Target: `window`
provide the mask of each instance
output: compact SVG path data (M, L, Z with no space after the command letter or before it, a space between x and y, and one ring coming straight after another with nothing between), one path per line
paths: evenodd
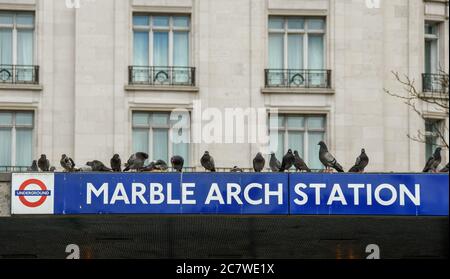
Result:
M190 140L189 127L190 123L182 123L176 127L173 126L177 123L180 124L178 119L174 120L170 118L170 113L164 112L134 112L132 117L133 135L133 152L145 152L149 154L149 160L157 160L161 159L168 163L171 157L175 155L182 156L185 160L185 167L189 167L189 138ZM170 139L177 139L173 141Z
M23 167L31 165L33 156L33 137L34 119L33 112L22 111L18 112L0 111L0 166L16 166Z
M34 64L34 14L23 12L17 13L0 11L0 82L31 82L35 80L35 69L32 65Z
M303 84L307 82L311 85L320 85L324 83L326 71L324 73L325 59L325 21L323 18L305 17L285 17L271 16L269 19L269 44L268 65L269 69L273 71L272 81L274 84L281 83L287 79L290 83ZM278 75L275 71L279 70Z
M434 74L438 73L440 65L439 64L439 36L440 24L433 22L426 22L425 25L425 73L430 74Z
M305 161L311 169L324 169L318 157L319 149L318 143L326 138L325 137L326 117L322 115L299 115L281 114L279 115L271 115L270 120L270 139L271 151L275 153L277 157L280 161L289 149L293 151L297 150L299 154Z
M425 130L426 156L426 160L432 156L435 150L439 145L439 140L440 136L439 135L442 128L443 122L442 120L431 119L427 119L426 121L425 119Z
M184 84L190 81L193 77L189 69L190 63L190 17L183 15L172 16L162 15L149 15L135 14L133 17L133 64L134 70L131 82L146 82L162 84L168 83L173 84Z

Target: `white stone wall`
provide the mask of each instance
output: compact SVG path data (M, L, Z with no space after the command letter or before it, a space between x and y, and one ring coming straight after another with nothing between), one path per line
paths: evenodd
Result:
M95 158L107 162L114 153L120 153L124 159L131 153L131 111L137 109L145 110L183 108L192 108L193 100L201 100L203 107L215 107L222 110L228 107L275 107L282 111L328 114L327 140L333 152L346 169L352 165L361 147L365 147L371 159L368 171L420 171L424 163L425 146L411 141L405 136L423 128L423 122L400 101L386 95L382 89L401 92L401 86L394 80L391 71L407 74L415 78L420 89L424 50L423 27L425 19L443 20L446 16L441 3L426 3L422 0L382 0L380 9L368 9L364 0L127 0L82 0L80 9L68 9L62 0L0 0L0 9L34 9L36 13L37 64L41 67L41 90L22 90L0 89L0 108L35 109L36 121L35 156L45 152L56 166L61 154L68 153L79 165ZM132 45L131 16L133 11L189 12L192 20L192 60L196 70L198 92L140 91L125 90L128 78L127 69L132 60ZM332 70L333 94L261 93L264 86L264 70L267 65L267 23L269 14L323 15L327 17L326 60L327 68ZM198 165L199 158L206 148L212 153L218 166L229 167L236 165L248 168L259 146L248 144L199 144L191 147L193 165ZM445 68L448 72L448 18L445 22Z

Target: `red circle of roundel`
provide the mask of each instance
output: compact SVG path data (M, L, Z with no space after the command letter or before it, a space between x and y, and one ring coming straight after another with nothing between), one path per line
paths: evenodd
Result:
M19 188L20 191L25 191L26 187L32 184L38 185L41 189L42 191L46 191L47 189L46 185L41 181L36 179L30 179L25 181L24 181ZM47 198L46 196L42 196L38 201L34 202L30 202L24 197L26 196L20 196L19 199L24 205L31 208L35 208L40 206L45 202Z

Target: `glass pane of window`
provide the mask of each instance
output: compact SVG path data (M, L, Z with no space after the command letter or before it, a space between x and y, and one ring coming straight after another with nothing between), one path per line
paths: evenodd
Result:
M324 30L325 26L325 23L323 19L308 19L308 29L311 30Z
M154 40L153 45L154 51L153 56L154 54L154 66L168 66L168 32L154 32Z
M280 17L270 17L269 20L269 29L284 29L284 18Z
M149 26L149 18L148 16L140 15L137 15L133 16L133 25L138 26Z
M288 18L288 29L304 29L304 19L295 17L292 17Z
M319 148L320 148L318 144L319 142L324 140L324 133L322 132L309 132L308 135L308 166L312 169L324 169L324 167L321 163L319 159Z
M9 112L0 112L0 126L12 126L12 122L13 114Z
M0 24L5 25L12 25L13 23L13 15L11 14L2 13L1 15L0 13Z
M288 133L288 145L292 150L293 151L298 151L300 156L303 157L304 153L304 132L290 131Z
M18 14L16 18L16 24L20 25L33 26L34 24L34 15L32 14Z
M176 16L174 17L173 18L173 23L175 27L189 27L189 23L190 21L189 17L185 16Z
M149 33L147 32L134 32L134 48L133 52L134 56L134 65L139 66L148 66L149 64Z
M291 69L303 69L303 35L295 34L291 34L289 35L288 36L288 68Z
M168 143L169 139L168 134L168 129L153 129L153 160L164 160L167 164L168 162Z
M151 122L152 126L168 126L168 124L169 114L165 113L153 113L152 116Z
M269 68L272 69L282 69L284 68L283 63L284 65L284 35L282 34L269 34Z
M324 50L323 35L309 35L308 42L308 48L309 54L308 53L309 64L309 69L323 69L324 63L323 54L324 56Z
M0 29L0 64L4 64L8 65L12 64L12 29ZM11 74L11 69L2 68L0 73L0 79L1 81L5 81L9 79Z
M16 166L30 166L32 162L32 130L30 129L17 129L16 132Z
M149 132L147 129L133 129L133 136L132 134L133 140L133 152L143 152L147 153L149 152L148 147L149 149L149 140L148 136Z
M284 131L271 131L270 134L270 148L271 152L274 152L279 161L281 162L284 155L285 149L284 142L285 136Z
M307 121L308 123L308 129L324 129L325 127L325 118L321 116L317 116L319 117L308 117Z
M174 43L173 50L173 65L176 66L181 66L185 67L189 66L189 33L187 32L174 32L173 37L173 45Z
M284 116L282 115L271 115L270 118L269 123L270 129L273 129L280 128L284 127Z
M154 16L153 19L153 25L159 27L168 27L169 25L169 17L167 16Z
M290 116L288 117L287 118L287 124L288 128L304 128L304 117L300 116Z
M12 130L7 128L0 128L0 143L1 141L0 150L0 166L11 166L11 159L12 139Z
M18 30L17 35L17 63L20 65L33 65L33 30ZM29 69L24 69L29 71L25 74L27 74L29 79L25 79L31 81L32 79L32 70L31 68Z
M17 112L15 117L16 117L15 121L16 123L14 124L21 126L33 126L33 113L27 112Z
M437 40L425 40L425 73L436 73L438 70L438 65L437 67L438 61L438 51Z
M149 124L149 114L147 113L143 113L135 112L137 113L133 113L133 126L148 126Z
M425 26L425 34L430 35L438 35L438 25L434 23L426 23Z
M176 144L173 144L173 155L175 155L183 157L184 161L184 167L189 167L189 154L188 149L189 145L186 143L180 143Z

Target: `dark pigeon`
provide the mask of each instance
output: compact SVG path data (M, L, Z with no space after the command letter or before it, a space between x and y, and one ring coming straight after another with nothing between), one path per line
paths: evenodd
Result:
M60 165L62 166L65 171L69 172L73 172L75 169L75 165L74 161L65 154L63 154L60 161Z
M447 165L439 171L442 173L448 173L449 171L449 163L447 163Z
M269 165L273 173L274 172L279 172L281 167L281 163L276 157L275 153L271 153L271 155Z
M297 171L304 172L311 172L311 170L306 164L304 161L299 155L298 151L294 151L294 155L295 159L294 165Z
M182 172L183 170L184 162L184 158L180 156L174 156L171 158L171 162L172 168L178 172Z
M265 159L260 152L259 152L253 160L253 167L255 172L260 172L264 170L265 163Z
M95 160L94 161L88 162L87 161L86 165L91 167L93 172L111 172L112 170L104 165L101 161Z
M56 171L56 167L52 166L53 167L50 167L49 171L51 172L55 172Z
M286 155L283 157L282 162L280 169L280 172L285 172L283 171L288 170L293 166L295 162L295 158L293 154L291 149L289 149Z
M50 167L50 163L45 154L44 155L43 153L38 161L38 166L40 170L44 172L48 172Z
M235 173L239 172L243 172L243 170L237 166L235 166L229 171Z
M122 170L122 165L120 156L117 154L116 154L111 158L110 162L111 168L114 172L121 172Z
M154 162L154 169L158 171L167 171L169 168L167 164L164 160L156 160L158 161Z
M144 166L145 162L149 157L147 153L141 152L137 152L130 157L125 165L125 167L124 171L135 170L140 171Z
M437 169L440 164L442 159L441 156L441 152L442 148L441 147L437 147L433 155L429 158L423 170L424 173L433 172L437 172Z
M214 160L212 156L211 157L208 151L205 151L205 152L200 161L201 161L201 165L205 168L205 170L213 172L216 172Z
M351 173L360 173L364 172L364 171L367 166L369 162L369 159L365 151L365 149L363 149L362 148L361 153L357 158L355 164L349 171Z
M38 172L39 170L37 164L37 160L33 160L31 167L28 168L27 171L34 172Z
M333 168L337 171L340 172L344 172L343 168L342 167L337 161L331 153L329 153L327 145L322 141L317 145L320 145L319 156L319 158L322 163L326 168L328 170L329 168Z

